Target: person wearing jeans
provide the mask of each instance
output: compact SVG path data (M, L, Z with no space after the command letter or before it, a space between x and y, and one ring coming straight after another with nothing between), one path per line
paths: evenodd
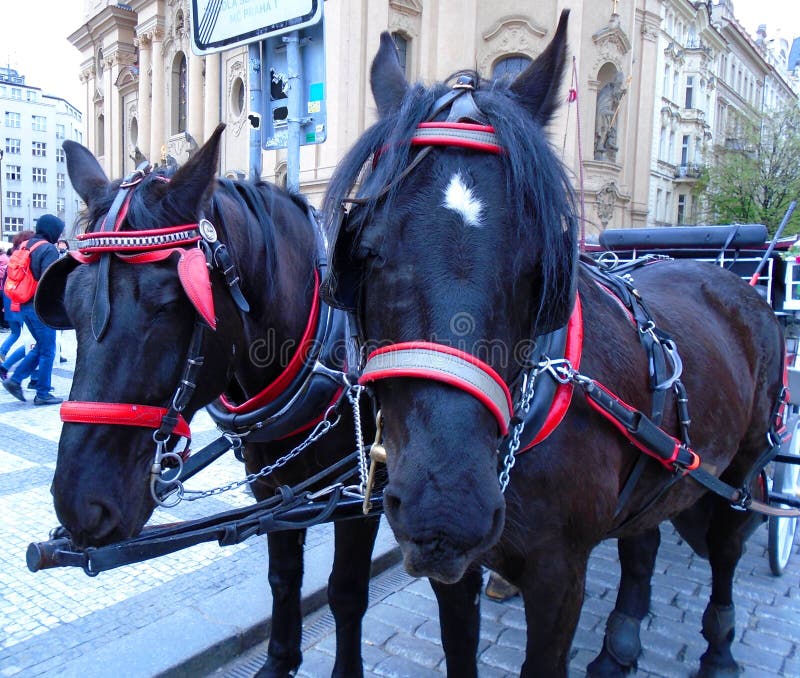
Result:
M26 401L21 384L22 380L30 376L38 365L38 381L33 405L48 405L61 403L63 399L50 393L52 369L56 350L56 331L43 323L35 312L33 298L26 303L20 304L20 314L22 319L36 342L33 348L2 383L3 387L18 400ZM64 222L55 215L45 214L37 220L36 232L29 242L29 249L38 241L45 241L44 245L31 251L30 270L35 280L39 280L48 266L58 260L59 254L55 245L64 229Z

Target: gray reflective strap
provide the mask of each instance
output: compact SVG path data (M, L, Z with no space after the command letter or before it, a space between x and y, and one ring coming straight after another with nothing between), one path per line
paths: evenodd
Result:
M490 410L497 420L504 435L507 431L511 416L510 396L506 387L483 368L461 357L433 349L419 348L407 348L388 351L370 356L366 363L359 382L363 383L402 376L432 379L449 383L466 391L482 402Z
M453 139L462 140L495 146L500 148L496 135L492 132L477 130L446 127L422 127L416 129L412 137L413 139L423 141L433 138Z

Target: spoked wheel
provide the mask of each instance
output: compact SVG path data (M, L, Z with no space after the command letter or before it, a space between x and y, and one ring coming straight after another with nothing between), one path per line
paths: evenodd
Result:
M768 552L771 571L776 576L782 575L791 557L798 521L796 517L780 517L770 516L768 524ZM775 463L771 491L778 494L797 496L800 489L798 482L800 475L800 465L793 463ZM785 442L782 449L782 453L796 456L800 455L800 420L794 416L790 421L792 434L790 439ZM784 503L778 506L787 507Z

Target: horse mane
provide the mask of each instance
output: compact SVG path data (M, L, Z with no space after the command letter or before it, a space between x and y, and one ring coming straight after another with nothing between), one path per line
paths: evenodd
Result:
M536 325L547 324L548 318L565 316L565 308L553 308L552 299L571 300L577 261L577 219L571 185L563 166L555 154L542 127L522 105L507 79L487 80L472 72L477 88L472 94L477 105L489 121L504 151L501 157L505 169L507 198L516 226L513 236L520 251L536 253L541 289ZM428 88L418 83L410 88L397 111L379 120L367 130L338 165L327 191L324 204L328 229L334 224L341 204L360 183L356 194L367 201L358 205L358 224L367 224L380 202L389 210L402 191L401 182L392 183L408 164L414 151L408 141L418 124L431 118L436 100L451 89L446 83L437 83ZM373 168L369 162L379 151L380 157ZM379 199L375 198L385 187L391 187ZM354 239L357 248L360 233Z

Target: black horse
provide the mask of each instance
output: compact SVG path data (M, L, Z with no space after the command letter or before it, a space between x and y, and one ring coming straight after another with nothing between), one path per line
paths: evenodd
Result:
M319 319L319 235L304 200L267 183L233 182L216 178L222 125L189 161L170 176L167 170L136 174L125 182L109 182L94 156L83 145L64 142L70 180L86 204L86 232L73 259L62 260L44 275L36 306L51 324L73 326L77 334L77 362L69 400L62 409L63 426L52 490L57 515L78 546L103 545L139 534L155 507L149 483L155 448L154 433L172 450L176 436L198 410L223 394L230 411L236 413L252 399L280 398L307 357L309 330ZM367 608L370 561L379 519L374 517L335 524L336 554L327 592L337 624L337 657L333 673L342 676L361 675L361 619ZM287 676L300 665L302 618L300 602L305 529L269 533L269 581L273 596L272 628L267 661L258 675ZM336 461L354 447L352 410L342 408L342 423L282 467L251 485L257 499L273 496L276 485L292 485ZM245 437L244 456L248 473L258 472L306 439L308 426L299 426L277 440L256 442ZM178 413L169 407L183 399ZM184 386L178 399L175 387Z
M701 660L703 675L728 676L738 671L730 650L734 632L732 577L746 538L759 522L686 475L721 478L734 488L733 497L745 497L773 426L782 388L783 338L774 314L755 291L728 271L693 261L659 262L634 270L635 290L616 292L597 280L591 266L578 266L576 219L569 182L544 133L558 103L565 62L567 15L563 14L551 43L529 67L510 82L481 80L476 73L461 73L453 85L408 85L389 34L384 34L370 73L379 118L338 166L326 199L335 245L327 293L335 303L355 309L372 352L361 380L372 384L382 412L389 479L383 508L401 547L409 574L430 577L439 602L442 638L450 676L475 676L481 564L497 571L522 590L528 624L525 676L566 676L570 647L581 609L588 558L594 546L610 536L618 537L622 576L616 607L609 620L604 649L588 670L591 675L623 675L634 668L640 651L639 624L649 608L650 586L662 520L672 519L690 544L710 559L713 592L701 626L709 647ZM677 458L645 464L637 483L627 484L642 453L595 408L603 383L625 417L651 411L656 397L664 399L662 428ZM531 450L510 459L504 452L524 430L519 424L537 365L536 392L556 383L554 403L563 405L563 421ZM581 310L584 336L580 368L573 345L571 363L532 360L545 337L553 338L571 317L574 343ZM643 339L659 344L669 388L654 396ZM677 393L681 382L688 393L691 441L681 426ZM680 381L678 358L666 334L671 336L684 363ZM620 297L644 298L629 310ZM345 216L339 205L353 204ZM647 322L637 320L649 308Z

